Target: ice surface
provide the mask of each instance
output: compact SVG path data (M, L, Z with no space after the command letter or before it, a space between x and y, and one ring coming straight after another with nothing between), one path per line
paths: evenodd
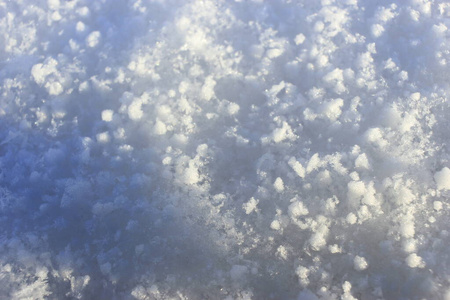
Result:
M450 299L450 210L450 85L449 3L439 0L384 1L380 0L247 0L25 0L0 2L0 299L374 299Z

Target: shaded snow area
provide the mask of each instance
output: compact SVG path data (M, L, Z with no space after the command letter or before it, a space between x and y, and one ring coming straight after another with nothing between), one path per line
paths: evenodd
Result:
M450 40L450 3L443 0L240 0L13 0L0 0L0 299L286 299L313 300L450 299Z

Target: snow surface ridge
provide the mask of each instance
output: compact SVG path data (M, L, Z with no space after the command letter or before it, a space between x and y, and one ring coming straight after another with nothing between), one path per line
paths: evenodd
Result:
M278 1L84 0L12 1L0 0L0 225L0 298L14 299L450 299L449 221L450 173L449 34L450 5L444 1L372 1L366 0Z

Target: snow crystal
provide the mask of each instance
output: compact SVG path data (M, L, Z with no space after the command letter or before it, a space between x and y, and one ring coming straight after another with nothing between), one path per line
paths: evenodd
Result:
M52 13L51 18L53 21L57 21L56 22L61 20L62 18L62 17L59 12L56 11Z
M319 167L320 161L319 154L317 153L313 155L309 161L306 168L306 173L308 174L315 170Z
M111 122L113 120L113 116L114 114L113 110L103 110L101 114L101 117L103 121L107 122Z
M329 245L328 250L329 248L330 253L334 254L338 253L342 253L342 248L337 245L338 244L332 244L334 245Z
M383 148L387 145L387 142L384 140L383 135L383 134L380 128L371 128L366 131L365 137L368 142L373 144L378 147Z
M76 30L81 33L85 31L86 30L86 26L82 21L78 21L76 25Z
M130 119L136 121L141 119L143 115L142 106L142 102L138 100L135 100L129 105L128 110L128 115Z
M158 120L155 124L153 130L156 135L162 135L166 133L167 132L167 128L165 124L162 122Z
M271 59L281 56L283 53L283 49L279 49L275 48L276 49L271 49L267 51L267 56Z
M110 141L110 137L108 132L103 132L96 135L96 137L98 142L101 143L108 143Z
M410 238L411 239L408 239L404 240L402 244L403 244L403 250L407 253L411 253L415 251L416 251L416 242L415 240Z
M341 298L343 300L355 300L358 298L353 297L351 294L351 292L352 286L350 282L346 281L342 286L344 293Z
M329 232L329 228L324 224L321 224L312 235L309 241L311 247L314 251L318 251L325 246L327 242L326 239Z
M364 270L368 268L368 264L365 258L360 256L355 256L354 261L354 266L355 270L360 271Z
M191 185L196 183L200 180L200 176L197 168L191 164L184 170L183 174L183 178L185 183Z
M270 227L271 229L276 230L280 230L281 228L281 223L277 220L275 220L271 222Z
M292 156L288 162L289 166L291 166L291 167L300 178L304 178L305 176L305 169L300 162L299 162L293 157Z
M351 225L356 223L357 219L356 215L353 213L349 213L346 218L346 220L350 225L351 223Z
M86 42L87 46L93 48L97 46L100 42L101 34L99 31L92 31L86 38Z
M366 190L364 182L360 181L352 181L347 184L348 190L347 194L348 200L350 204L355 206L359 203L358 202L362 197L365 194Z
M327 242L324 235L321 233L314 233L309 240L310 245L313 250L318 251L327 244Z
M62 85L58 82L50 82L52 83L47 83L46 86L47 89L49 94L52 95L56 96L60 95L63 91L63 89Z
M301 33L295 36L295 44L298 45L303 44L304 40L305 42L306 36L305 38L304 34Z
M291 140L295 139L295 135L293 134L292 129L289 125L288 123L284 122L283 123L281 128L277 128L272 132L273 140L276 144L277 143L284 141L286 139L291 139Z
M380 37L383 33L385 31L384 27L380 24L376 24L372 25L371 29L372 35L376 38Z
M209 101L214 95L214 88L216 84L216 83L212 77L207 77L201 91L201 95L203 99Z
M309 269L303 266L298 266L296 270L296 273L298 277L301 282L308 282L307 279L309 275L310 272Z
M444 167L439 171L435 173L434 178L436 182L438 190L450 190L450 170L448 167Z
M257 206L259 202L260 201L252 197L249 201L243 204L243 208L244 210L247 215L251 213L257 209Z
M344 105L343 99L338 98L330 101L323 104L322 109L322 116L330 120L331 121L335 121L338 119L342 112L341 107L342 109L343 103Z
M432 30L437 36L441 36L445 33L446 33L448 28L442 23L441 23L433 25Z
M303 216L308 214L309 212L308 210L301 201L297 201L293 200L295 201L290 205L289 206L288 211L289 209L289 215L294 219L300 216Z
M442 210L443 206L443 203L440 201L434 201L433 204L433 208L437 211L438 211Z
M355 161L355 167L358 169L370 169L370 164L366 154L364 153L362 154L360 154Z
M142 300L148 298L146 289L141 285L137 285L131 292L131 295L137 299Z
M283 180L279 177L277 177L273 185L276 191L280 193L284 191L284 189L285 189Z
M227 109L229 114L232 115L233 115L237 114L240 108L238 104L232 102L232 103L229 104Z
M409 267L414 268L423 268L425 267L425 263L423 262L422 258L415 253L412 253L406 258L406 262Z
M288 252L285 247L281 245L277 249L277 253L282 259L287 260L288 258Z
M58 63L55 59L51 58L47 60L45 64L40 63L33 66L31 70L31 73L36 83L40 84L38 85L42 85L44 84L47 77L48 76L56 72L56 67Z
M316 179L317 177L318 182L322 183L322 186L325 187L331 184L332 183L332 179L329 171L328 170L324 170L318 173Z
M406 217L400 225L400 232L402 236L406 238L410 238L414 237L415 233L415 228L414 223L410 217Z
M347 281L346 280L342 286L342 290L343 288L344 293L350 293L352 286L350 282Z

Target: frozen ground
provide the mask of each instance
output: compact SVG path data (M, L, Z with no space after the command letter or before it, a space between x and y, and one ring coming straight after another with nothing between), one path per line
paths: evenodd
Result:
M0 299L344 299L450 299L450 41L450 3L437 0L306 0L302 1L160 0L0 0Z

